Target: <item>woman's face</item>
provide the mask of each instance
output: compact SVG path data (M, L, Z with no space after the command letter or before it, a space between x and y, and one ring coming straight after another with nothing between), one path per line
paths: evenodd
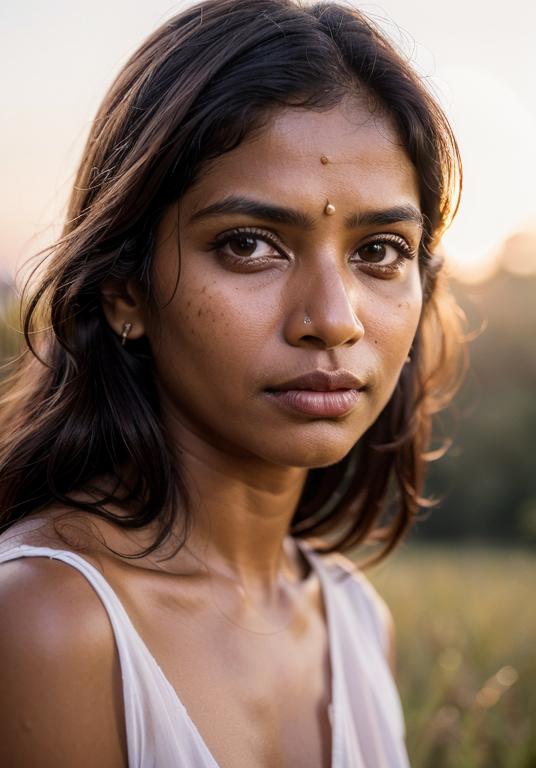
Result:
M176 425L181 441L192 433L212 446L240 459L255 458L279 465L306 467L325 466L342 459L387 405L412 344L421 313L422 297L417 254L422 232L417 181L414 170L389 122L355 104L345 104L326 112L292 109L277 112L265 130L209 164L180 202L167 210L160 225L154 265L154 290L160 310L158 323L148 328L165 416ZM179 237L181 272L177 291L173 293L177 278ZM312 373L311 380L291 381Z

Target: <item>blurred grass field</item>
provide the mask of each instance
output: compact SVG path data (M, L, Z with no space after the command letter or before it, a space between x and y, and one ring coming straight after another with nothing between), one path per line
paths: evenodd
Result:
M446 548L407 544L383 564L366 573L391 608L397 629L397 680L405 712L408 750L412 768L532 768L536 765L536 557L525 551L466 548Z

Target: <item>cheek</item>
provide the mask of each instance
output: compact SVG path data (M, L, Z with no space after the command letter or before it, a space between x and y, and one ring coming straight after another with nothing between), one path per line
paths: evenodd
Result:
M159 351L155 352L155 360L161 380L166 381L177 391L212 388L217 381L219 394L224 398L226 389L236 391L242 387L241 378L246 370L254 371L266 331L262 311L255 304L255 299L235 290L234 286L223 285L221 280L209 280L203 284L181 277L181 286L170 305L160 313Z
M221 298L215 290L205 286L200 290L196 292L189 290L179 292L168 314L164 316L165 326L184 342L189 345L197 346L207 344L213 339L216 343L222 339L228 338L231 324L228 312L225 311Z
M370 314L367 330L370 344L379 367L389 379L396 378L405 362L418 327L422 309L422 290L418 276L408 282L404 289L395 296L379 298Z
M190 367L194 363L201 365L209 365L219 350L229 349L233 328L232 316L218 292L205 286L201 291L195 292L185 290L179 292L168 309L161 316L161 333L163 342L169 352L168 362L172 366Z

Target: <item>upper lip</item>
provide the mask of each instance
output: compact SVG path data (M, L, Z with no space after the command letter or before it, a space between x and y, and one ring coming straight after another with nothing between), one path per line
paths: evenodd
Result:
M360 379L350 372L344 369L340 369L335 371L329 371L317 370L294 378L270 388L270 391L302 390L325 391L332 391L344 389L361 389L365 386Z

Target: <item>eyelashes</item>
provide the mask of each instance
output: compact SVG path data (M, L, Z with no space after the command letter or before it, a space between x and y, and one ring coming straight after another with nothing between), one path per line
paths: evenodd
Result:
M386 233L374 237L363 244L355 251L360 258L352 262L370 269L379 270L386 273L400 271L405 262L414 258L419 249L413 247L403 238L398 235ZM368 259L363 257L362 252L364 251L368 253ZM389 252L391 252L389 261Z
M233 258L258 261L268 258L284 258L288 256L283 245L273 233L253 228L237 228L221 235L212 242L209 247L223 256L227 255ZM264 249L264 253L254 255L259 243L269 247Z
M254 270L268 264L274 265L278 261L291 259L292 255L274 233L253 227L241 227L222 233L209 244L209 249L215 251L221 259L233 265ZM349 263L368 272L382 274L395 273L401 271L405 263L416 256L418 249L410 244L404 237L393 233L381 233L369 238L357 248L349 254Z

